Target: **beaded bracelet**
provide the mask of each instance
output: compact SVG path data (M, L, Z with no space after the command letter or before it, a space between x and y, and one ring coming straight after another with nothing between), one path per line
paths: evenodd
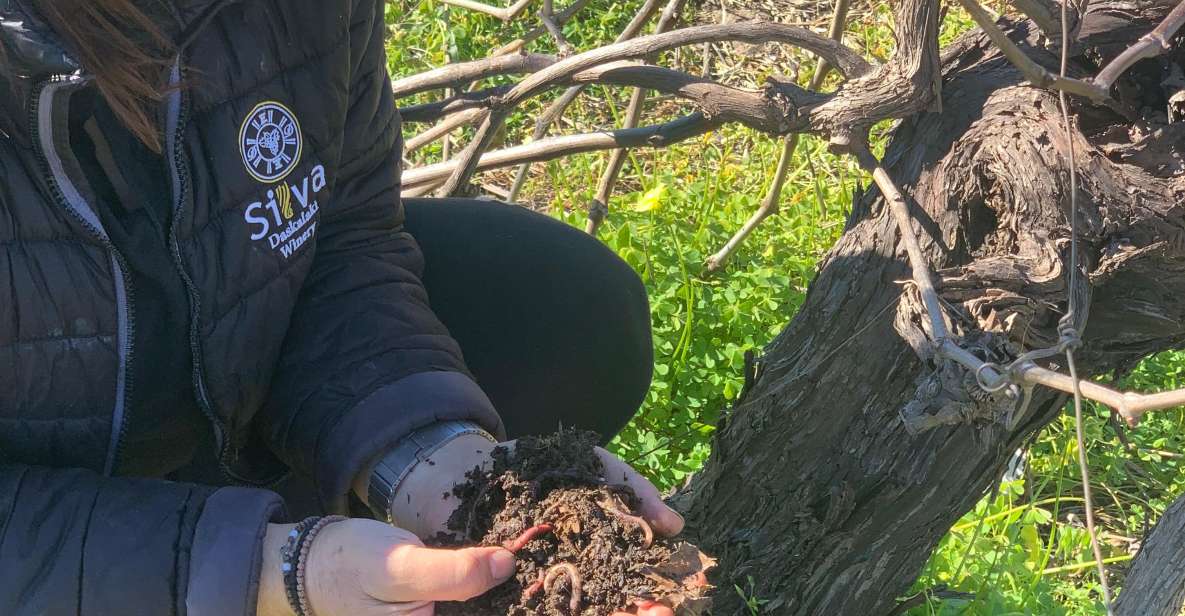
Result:
M283 575L286 596L290 606L297 616L312 616L312 609L308 599L305 578L306 561L314 538L325 526L347 519L343 516L314 516L302 520L289 532L285 545L281 547L281 571Z
M300 610L297 616L314 616L310 601L307 594L306 573L308 557L315 537L328 525L349 519L343 516L331 515L322 518L308 530L300 548L297 564L297 597Z

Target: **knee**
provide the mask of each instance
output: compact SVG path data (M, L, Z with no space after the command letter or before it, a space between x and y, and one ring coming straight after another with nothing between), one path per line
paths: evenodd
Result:
M653 346L650 309L647 290L636 272L624 261L597 239L577 230L581 251L589 255L581 265L577 276L589 285L590 306L582 311L591 322L587 325L590 338L598 337L597 345L612 358L610 363L621 404L632 412L642 403L649 389L653 372Z

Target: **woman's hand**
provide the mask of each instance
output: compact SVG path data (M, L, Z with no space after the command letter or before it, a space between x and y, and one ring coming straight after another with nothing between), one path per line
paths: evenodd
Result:
M427 549L413 533L374 520L352 519L327 525L314 539L306 564L307 593L315 616L432 616L434 601L463 601L481 594L509 579L515 571L515 556L502 548L471 548L459 550ZM257 612L258 616L294 616L286 598L280 566L280 549L293 525L272 525L267 530ZM645 616L667 616L660 612Z
M465 475L475 468L488 469L493 465L491 453L495 447L515 448L513 441L496 445L477 435L463 435L444 445L430 456L429 461L418 464L403 481L393 499L393 516L397 524L420 537L429 537L446 530L447 520L459 504L452 494L454 486L465 481ZM640 514L650 522L656 532L666 536L674 536L682 531L684 523L682 517L664 504L657 489L627 464L601 447L595 449L604 466L604 478L609 484L629 486L642 501ZM618 612L612 616L675 616L671 608L655 603L639 605L633 612ZM364 499L366 495L365 482L360 479L355 486L355 493Z
M433 601L463 601L479 595L508 580L515 571L515 556L502 548L470 548L458 550L426 549L417 537L405 530L372 520L352 519L327 525L314 539L306 564L307 592L314 616L433 616ZM280 566L280 549L294 525L270 524L265 541L257 616L295 616L286 598ZM675 616L670 608L649 602L638 607L636 616ZM612 616L635 616L624 611Z
M488 469L493 463L490 453L495 447L514 448L514 441L495 445L476 435L465 435L451 441L432 454L429 460L416 466L400 486L393 500L393 515L396 523L422 537L434 536L438 532L446 530L447 519L457 507L457 500L450 495L454 486L465 481L465 474L477 467ZM628 465L609 452L598 447L596 451L604 466L604 478L609 484L629 486L642 501L640 513L661 535L674 536L681 532L684 524L682 517L664 504L658 489Z

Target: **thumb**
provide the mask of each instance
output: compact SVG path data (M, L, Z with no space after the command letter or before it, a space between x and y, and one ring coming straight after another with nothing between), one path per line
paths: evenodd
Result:
M674 612L671 608L653 601L646 601L638 604L636 616L674 616ZM616 612L611 616L635 616L635 615L625 612Z
M391 596L381 598L393 602L418 601L464 601L484 593L509 579L515 572L515 556L503 548L470 548L458 550L431 549L406 543L392 550L387 559L387 571L391 581Z

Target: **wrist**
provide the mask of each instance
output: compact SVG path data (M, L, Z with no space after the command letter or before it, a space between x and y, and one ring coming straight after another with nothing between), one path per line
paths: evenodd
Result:
M414 475L432 474L432 466L451 458L435 455L445 448L453 452L482 449L488 451L495 442L493 437L472 422L453 420L434 423L410 433L368 467L364 474L365 484L362 477L355 478L354 489L380 521L394 522L393 511L397 492L403 499L408 494L403 485ZM469 443L463 448L458 448L458 443ZM472 453L465 458L476 457Z
M455 485L462 482L466 473L491 462L490 452L498 445L478 433L459 436L444 444L424 461L413 468L396 489L392 499L391 515L394 524L421 537L429 537L444 529L444 524L457 506L457 499L451 494Z
M289 532L294 528L296 524L269 524L263 542L263 554L256 612L257 616L296 616L286 597L282 572L280 551L286 541Z

